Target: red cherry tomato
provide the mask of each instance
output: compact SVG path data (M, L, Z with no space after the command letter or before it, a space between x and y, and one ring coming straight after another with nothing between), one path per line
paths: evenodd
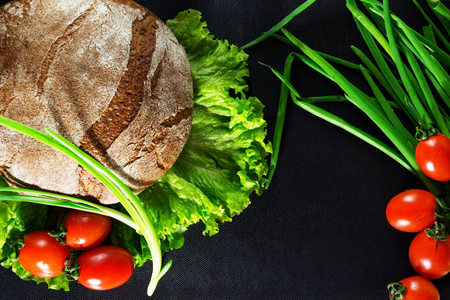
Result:
M97 214L78 210L69 210L64 225L67 230L66 237L66 245L77 250L86 250L94 248L103 242L107 237L111 228L111 219L107 216Z
M421 140L417 145L415 154L418 165L422 172L427 176L438 181L450 181L450 139L442 134L438 133L430 137L425 140Z
M418 189L410 189L412 190L407 190L397 195L390 200L386 208L386 217L391 226L399 230L406 232L419 232L433 225L437 218L434 213L437 207L434 195L427 191Z
M434 238L429 238L423 230L415 236L410 245L409 252L409 258L412 266L417 273L429 279L438 279L443 277L450 272L450 235L446 235L446 241L437 240Z
M40 278L48 278L58 276L62 272L66 258L71 254L69 247L59 244L55 238L50 236L46 230L37 230L24 236L24 246L20 251L18 260L22 267L24 268L33 275Z
M413 276L404 279L400 281L406 289L405 296L402 300L440 300L440 295L437 289L433 283L429 280L423 277L419 276Z
M108 290L119 286L125 283L132 275L134 268L134 262L130 253L126 250L122 248L114 246L102 246L89 250L78 257L78 261L80 265L80 277L77 279L79 283L88 288L95 290Z

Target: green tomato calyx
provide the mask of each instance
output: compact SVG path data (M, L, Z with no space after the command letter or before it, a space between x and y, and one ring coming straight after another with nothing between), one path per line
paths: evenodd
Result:
M390 283L387 287L388 290L390 295L390 299L397 300L404 299L406 291L406 287L400 282L393 282L395 283Z

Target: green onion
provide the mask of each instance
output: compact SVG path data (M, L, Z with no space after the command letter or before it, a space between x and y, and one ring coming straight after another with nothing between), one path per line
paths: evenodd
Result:
M393 18L396 20L399 27L405 34L411 42L419 54L420 56L419 58L428 69L434 74L436 74L438 80L447 95L450 95L450 77L441 64L435 59L433 57L426 49L414 33L415 32L401 20L397 17Z
M359 10L354 0L349 0L346 2L348 8L358 22L364 26L370 33L379 43L388 54L392 57L390 46L388 42L384 36L382 34L370 20L370 19Z
M439 0L427 0L427 2L435 14L436 16L442 24L449 35L450 33L450 9L446 6Z
M248 48L257 44L263 41L274 34L275 32L279 30L288 23L299 14L307 8L317 0L308 0L302 4L289 14L268 31L264 33L258 38L247 44L241 47L242 50Z
M140 229L133 220L128 216L118 211L89 201L65 195L49 192L18 188L4 187L0 187L0 201L15 201L35 203L80 210L94 213L111 217L131 227L136 230ZM38 196L22 195L24 194L34 194ZM12 191L15 194L4 194ZM16 194L21 193L23 194Z
M442 42L445 47L449 52L450 50L450 44L447 40L442 32L438 27L425 12L416 0L412 0L415 5L422 15L429 25L431 29L431 33L433 33L438 37L440 42Z
M359 9L355 0L346 0L347 7L354 17L357 27L371 55L371 59L356 47L351 47L363 63L359 65L313 50L284 28L279 28L284 37L273 30L271 36L297 49L286 58L283 75L270 66L271 71L282 81L279 109L275 129L273 147L273 155L269 171L269 179L272 178L279 153L288 97L299 107L353 134L388 155L419 178L430 191L436 195L450 193L450 185L438 183L430 179L421 172L415 159L415 149L417 142L414 136L398 117L396 110L406 115L413 126L422 126L432 123L442 133L450 137L450 112L450 77L446 68L450 68L450 56L446 51L449 43L445 35L450 23L450 11L439 0L427 0L432 9L444 25L444 32L429 17L425 18L429 25L425 27L423 36L408 26L389 9L389 1L359 0L370 14L366 15ZM291 67L295 58L337 84L345 95L303 98L290 80ZM359 108L375 123L392 143L394 149L342 119L313 104L320 102L346 100ZM374 96L369 96L346 79L331 63L360 70ZM415 0L412 0L424 17L425 13ZM442 50L437 43L442 43L446 50ZM436 99L437 94L441 99Z
M279 155L282 136L284 125L286 108L289 90L293 90L293 88L288 81L288 83L282 83L281 89L278 109L274 135L272 145L273 152L271 156L268 173L267 180L265 184L265 188L268 188L273 177L276 167ZM294 56L293 55L289 55L286 60L285 65L288 66L293 62ZM284 75L288 78L290 75L290 68L285 68L286 72Z
M285 64L284 75L282 75L272 67L268 66L272 71L283 83L283 90L281 102L287 102L288 94L285 88L287 88L291 91L290 95L292 100L296 105L317 116L347 131L366 142L380 150L398 162L415 175L415 172L404 158L396 151L384 143L340 118L320 108L313 105L307 101L307 99L302 98L289 81L293 59L290 59L296 56L291 54L286 60ZM281 128L277 128L277 123L274 138L274 154L279 151L279 143L281 140ZM285 115L285 110L278 113L280 115ZM282 109L286 109L283 106Z

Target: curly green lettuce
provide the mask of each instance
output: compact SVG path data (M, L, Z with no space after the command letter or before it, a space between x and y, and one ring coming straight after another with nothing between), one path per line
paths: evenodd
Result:
M151 217L158 235L161 239L163 252L180 247L184 244L184 233L190 225L201 221L205 226L204 233L211 235L218 233L220 223L229 221L247 207L250 203L250 195L254 192L259 195L263 192L268 168L266 158L271 151L271 144L266 142L266 124L263 113L263 106L257 98L244 95L249 90L245 78L249 76L247 61L248 56L235 45L231 45L225 40L217 40L209 32L198 11L189 10L180 13L173 20L168 20L167 24L185 49L192 68L194 83L194 104L193 123L190 136L176 163L166 174L151 187L142 192L139 196ZM0 225L8 229L0 234L0 259L6 259L4 243L7 236L51 226L47 216L49 209L38 205L4 202L0 202ZM152 257L144 239L131 228L119 222L114 222L108 242L129 249L139 266ZM5 260L2 265L12 268L22 279L33 279L39 282L44 281L33 277L16 262ZM45 280L52 289L69 288L66 280L59 278ZM34 214L36 205L42 208L42 213ZM20 222L11 226L7 228L7 222ZM24 211L34 212L28 215ZM26 229L29 223L34 224Z

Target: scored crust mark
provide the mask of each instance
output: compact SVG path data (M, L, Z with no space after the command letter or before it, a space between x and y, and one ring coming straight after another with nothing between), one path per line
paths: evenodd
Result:
M155 49L155 43L156 19L152 14L148 14L142 19L134 22L132 28L132 37L130 45L128 65L126 70L109 105L87 131L80 141L80 148L92 156L99 161L102 161L107 150L116 139L129 125L134 120L140 109L144 95L144 85L150 68L152 56Z
M155 92L157 86L163 70L163 66L165 61L167 57L167 51L168 50L164 51L162 59L159 62L153 74L150 82L151 92L152 95L150 96L153 98L157 98L157 94Z
M143 134L139 139L137 143L136 142L133 151L133 153L131 157L127 163L122 166L125 167L131 164L142 156L139 155L143 148L147 134Z
M47 79L47 77L50 67L56 56L58 49L65 44L72 37L74 33L78 31L90 13L93 9L92 4L90 7L71 23L67 26L62 35L57 38L52 44L41 66L41 73L37 83L37 97L39 97L43 94L44 90L44 85Z
M182 121L187 119L191 117L193 112L193 108L191 107L184 107L186 108L179 109L176 114L172 115L161 123L162 128L163 127L172 127L177 125Z

